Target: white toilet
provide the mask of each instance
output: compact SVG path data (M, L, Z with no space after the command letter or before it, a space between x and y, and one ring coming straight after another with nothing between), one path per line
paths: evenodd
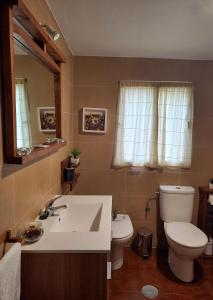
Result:
M112 221L112 239L111 252L111 256L112 270L116 270L120 268L123 264L123 250L124 246L128 243L132 236L134 231L130 217L127 215L122 214L118 214L115 220Z
M204 251L208 241L206 234L191 223L195 190L193 187L181 186L165 186L161 185L159 189L160 191L160 214L161 218L164 222L164 227L165 233L169 246L169 251L168 262L172 271L177 278L184 282L191 282L194 277L194 272L193 268L194 264L194 259L198 258Z

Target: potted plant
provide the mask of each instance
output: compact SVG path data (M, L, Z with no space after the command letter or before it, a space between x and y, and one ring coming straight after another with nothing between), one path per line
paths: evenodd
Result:
M212 178L210 179L209 180L209 189L213 189L213 178Z
M81 153L79 149L75 147L75 148L72 149L71 154L71 164L72 166L76 166L78 165L80 160L79 157L79 156Z

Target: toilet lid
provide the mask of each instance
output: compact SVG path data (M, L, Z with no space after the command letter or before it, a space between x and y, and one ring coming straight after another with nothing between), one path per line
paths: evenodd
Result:
M165 223L165 231L169 238L175 242L181 245L188 247L192 247L197 248L202 247L206 245L208 241L207 237L204 232L192 224L191 223L179 222L173 222L169 223Z
M133 234L133 228L132 223L128 215L126 215L118 214L116 220L112 221L112 238L116 239L123 238L124 238L132 234Z

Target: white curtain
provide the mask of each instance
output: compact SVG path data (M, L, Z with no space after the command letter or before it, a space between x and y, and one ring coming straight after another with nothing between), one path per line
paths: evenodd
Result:
M31 132L30 123L29 106L27 88L27 83L26 79L18 78L17 77L15 81L16 93L16 126L17 144L17 148L24 147L28 147L28 148L32 146Z
M114 166L135 165L140 166L147 165L154 166L156 163L156 147L155 147L157 139L153 132L156 132L156 128L157 124L156 119L157 108L155 104L157 95L157 91L156 87L145 84L143 85L139 82L124 82L126 83L121 83L118 107L117 132L116 137L116 145L114 161Z
M138 166L157 167L161 166L182 167L189 167L191 162L192 125L193 119L193 98L191 85L184 85L170 84L166 85L154 82L149 83L137 81L125 81L120 83L120 91L118 104L118 108L116 138L114 159L113 166Z
M167 86L159 88L158 103L158 166L178 166L188 168L191 164L192 133L193 113L193 100L192 87L182 87L184 86L176 87L171 87Z

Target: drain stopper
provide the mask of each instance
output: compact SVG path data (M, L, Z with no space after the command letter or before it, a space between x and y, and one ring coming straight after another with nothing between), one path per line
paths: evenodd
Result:
M158 289L155 287L151 285L146 285L141 288L141 293L147 298L156 298L158 295Z

